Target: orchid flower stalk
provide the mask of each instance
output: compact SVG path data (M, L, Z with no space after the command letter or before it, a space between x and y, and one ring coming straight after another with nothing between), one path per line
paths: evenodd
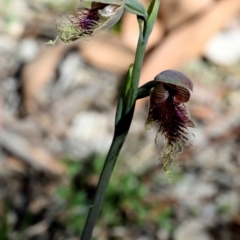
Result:
M125 5L130 12L136 14L139 28L139 36L134 63L130 66L124 83L120 95L117 107L115 121L115 130L111 146L107 155L99 181L93 202L90 208L88 216L82 235L82 240L90 240L92 235L93 229L97 220L104 198L107 187L119 153L123 145L129 130L131 124L135 106L135 103L138 97L138 88L141 70L143 62L146 46L150 35L157 17L160 4L160 0L152 0L146 12L145 8L136 0L125 1ZM144 92L149 94L150 89L145 89Z
M124 10L128 11L136 15L139 28L139 35L134 62L129 68L122 88L118 102L115 119L115 129L113 139L102 170L92 205L90 206L88 216L81 237L82 240L90 240L92 235L93 230L100 212L109 181L120 151L126 139L132 121L136 100L145 97L150 96L150 102L149 113L146 125L147 130L152 123L156 123L158 127L158 132L164 135L168 142L162 156L165 162L164 168L166 170L169 163L171 163L187 140L187 127L193 126L190 116L183 103L189 100L190 94L189 90L192 90L192 83L188 78L178 72L172 70L161 73L152 81L138 88L141 70L143 62L146 46L156 20L160 4L160 0L152 0L147 10L138 0L81 0L80 8L71 16L70 16L58 25L57 29L59 33L58 37L65 43L70 43L79 39L92 37L96 31L112 27L121 17ZM50 41L49 44L55 44L56 41Z

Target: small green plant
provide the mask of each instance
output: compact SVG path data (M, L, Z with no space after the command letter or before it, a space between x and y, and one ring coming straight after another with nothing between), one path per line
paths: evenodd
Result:
M173 213L173 209L169 207L167 208L160 214L159 215L156 220L158 225L162 228L166 230L170 236L172 236L174 231L175 227L172 220Z
M4 202L3 203L3 212L1 217L0 218L0 239L5 240L7 240L9 235L9 225L7 219L9 208L8 204Z
M64 215L65 220L64 221L67 226L69 230L77 234L81 234L81 230L79 229L79 225L81 226L84 224L86 212L87 212L87 201L86 192L80 189L76 188L76 186L74 186L74 179L77 175L79 171L79 164L77 161L73 161L69 158L66 162L67 171L65 180L56 190L56 196L58 197L60 206L61 206L60 212Z
M103 207L102 212L99 217L99 227L118 226L125 225L123 224L127 221L135 226L143 226L148 218L149 205L143 202L147 195L147 191L144 185L140 181L140 177L133 173L132 173L130 169L126 170L124 166L119 166L123 171L117 171L109 185L105 201L106 203ZM79 167L79 162L68 159L66 162L67 170L65 181L57 188L56 193L60 206L61 206L59 214L65 216L63 221L66 225L68 230L77 235L81 234L82 228L78 227L84 225L84 223L88 208L88 203L90 203L89 194L95 186L92 186L92 179L101 173L101 167L104 162L105 158L101 156L93 156L90 161L84 164ZM79 177L81 177L80 185L79 182Z

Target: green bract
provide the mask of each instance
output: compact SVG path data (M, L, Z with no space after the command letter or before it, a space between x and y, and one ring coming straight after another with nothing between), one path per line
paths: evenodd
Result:
M148 17L148 16L147 12L144 6L137 0L125 0L125 10L129 12L138 16L140 16L144 18L146 21Z

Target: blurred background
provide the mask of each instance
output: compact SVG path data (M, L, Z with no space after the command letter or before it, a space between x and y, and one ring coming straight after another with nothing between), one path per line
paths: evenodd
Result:
M133 62L138 33L138 29L135 16L126 13L118 24L110 31L97 34L89 41L82 40L68 45L58 42L54 47L44 44L57 36L55 23L62 15L72 13L78 4L76 0L0 0L0 200L0 240L72 240L79 239L106 154L112 140L115 109L120 89L129 64ZM174 69L184 72L194 83L194 90L187 106L197 128L191 130L195 137L191 137L192 147L182 154L178 163L172 169L172 178L170 183L159 159L159 149L155 148L156 129L145 131L144 126L147 115L147 99L138 102L132 126L112 177L104 204L93 239L130 240L240 240L240 0L162 0L158 18L149 42L142 72L140 86L153 78L157 74L166 69ZM147 7L149 1L145 0L141 2Z

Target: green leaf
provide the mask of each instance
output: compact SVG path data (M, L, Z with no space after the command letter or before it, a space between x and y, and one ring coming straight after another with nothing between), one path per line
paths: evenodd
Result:
M117 125L117 124L121 118L122 117L123 109L123 100L121 97L118 102L118 106L116 112L115 121L115 125Z
M129 12L138 16L140 16L144 18L146 21L148 17L148 14L145 8L142 4L142 3L137 0L125 0L125 10Z
M131 102L135 101L133 100L135 99L129 99L129 94L131 90L132 86L132 77L133 65L132 63L129 67L127 74L126 79L124 83L121 96L123 99L123 101L124 105L128 105L129 100Z
M121 91L121 95L119 100L117 109L116 114L115 123L117 126L117 124L122 117L129 111L132 105L135 100L132 95L131 90L132 92L132 77L133 65L132 63L129 67L126 77L126 78Z

